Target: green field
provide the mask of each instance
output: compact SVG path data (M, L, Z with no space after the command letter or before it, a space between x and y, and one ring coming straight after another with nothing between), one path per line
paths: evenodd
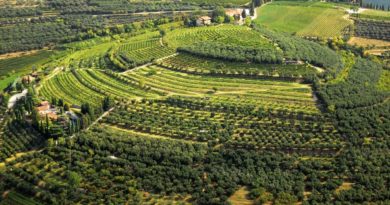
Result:
M265 26L266 27L278 31L290 33L295 33L300 36L307 36L330 37L341 36L345 28L352 24L352 21L345 19L346 14L344 10L340 9L334 8L332 4L317 2L278 2L280 1L268 4L261 7L257 10L258 17L255 21L256 24Z
M19 76L32 71L33 66L34 67L39 70L39 66L44 64L50 61L50 56L54 53L51 51L40 51L40 52L30 55L19 57L12 58L8 59L0 60L0 90L4 89L6 87L15 80Z
M361 18L366 18L378 20L384 20L389 21L390 19L390 12L386 11L379 10L367 9L368 10L363 10L358 16Z

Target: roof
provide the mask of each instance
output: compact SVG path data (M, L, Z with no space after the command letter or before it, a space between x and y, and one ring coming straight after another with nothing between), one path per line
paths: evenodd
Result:
M39 104L42 106L46 106L51 104L47 101L43 101Z
M242 13L242 9L230 9L226 10L226 15L232 16L237 15L241 15Z
M50 105L42 105L38 107L37 106L37 111L40 112L46 111L50 109Z
M212 18L208 16L201 16L203 17L199 17L199 19L204 20L211 20Z
M55 113L47 113L48 118L53 120L57 120L58 119L58 115Z

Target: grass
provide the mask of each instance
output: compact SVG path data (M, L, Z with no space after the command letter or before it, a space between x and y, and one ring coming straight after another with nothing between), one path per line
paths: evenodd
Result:
M121 128L114 125L102 124L98 125L100 126L106 130L110 130L112 131L125 133L129 135L131 137L139 137L151 139L164 140L176 141L177 142L189 143L193 144L194 143L206 145L206 143L199 142L188 140L176 139L158 135L156 135L148 133L146 134L141 132L133 131L135 130L125 129Z
M22 73L26 72L31 71L32 67L41 65L47 62L49 62L50 58L49 57L54 53L51 51L41 51L31 55L13 58L8 59L0 60L0 76L2 76L6 75L10 73Z
M20 74L16 73L15 73L11 74L12 75L2 77L0 81L0 90L4 90L3 89L7 88L8 85L15 81L15 79L17 79L18 78Z
M378 88L381 90L386 91L390 91L390 71L386 70L384 70L383 69L382 74L379 81Z
M390 20L390 12L386 11L370 9L369 9L362 11L362 13L358 16L361 18L365 18L377 20Z
M343 182L342 185L339 186L335 191L336 193L340 193L342 191L346 191L351 189L354 184L354 183L347 182Z
M353 23L345 17L345 12L341 9L333 8L331 4L319 2L274 2L258 8L258 17L255 21L256 24L262 25L277 31L291 33L295 33L300 36L334 37L343 35L343 30Z
M390 42L381 40L371 39L359 37L353 37L347 42L351 45L354 45L364 47L385 47L390 46Z
M25 74L31 71L33 67L36 67L37 69L42 65L49 62L50 60L50 56L54 53L51 51L41 51L30 55L0 60L0 90L3 90L5 88L17 78L21 75Z
M254 203L253 201L248 199L248 196L249 192L246 187L243 187L238 190L230 197L229 197L228 201L233 205L253 205Z

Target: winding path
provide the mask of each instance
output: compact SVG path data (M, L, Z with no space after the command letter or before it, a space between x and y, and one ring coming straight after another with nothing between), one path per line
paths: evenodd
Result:
M23 93L19 93L14 95L9 99L7 107L9 109L13 108L17 101L23 97L25 97L27 95L28 91L29 90L25 89L21 92Z

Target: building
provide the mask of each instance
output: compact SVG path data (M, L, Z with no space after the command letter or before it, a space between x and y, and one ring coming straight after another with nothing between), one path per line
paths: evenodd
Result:
M35 81L35 77L34 77L30 75L25 75L27 76L22 77L22 81L25 83L29 83L28 84L34 81Z
M48 101L44 101L40 103L40 105L35 109L37 110L41 118L48 116L48 118L52 120L56 120L58 119L57 110L55 108L51 108L51 106L49 102Z
M196 22L197 26L202 26L211 25L211 17L207 16L201 16L203 17L199 17Z
M242 17L243 9L227 9L225 13L227 16L234 17L235 20L237 21L241 21L242 19Z

